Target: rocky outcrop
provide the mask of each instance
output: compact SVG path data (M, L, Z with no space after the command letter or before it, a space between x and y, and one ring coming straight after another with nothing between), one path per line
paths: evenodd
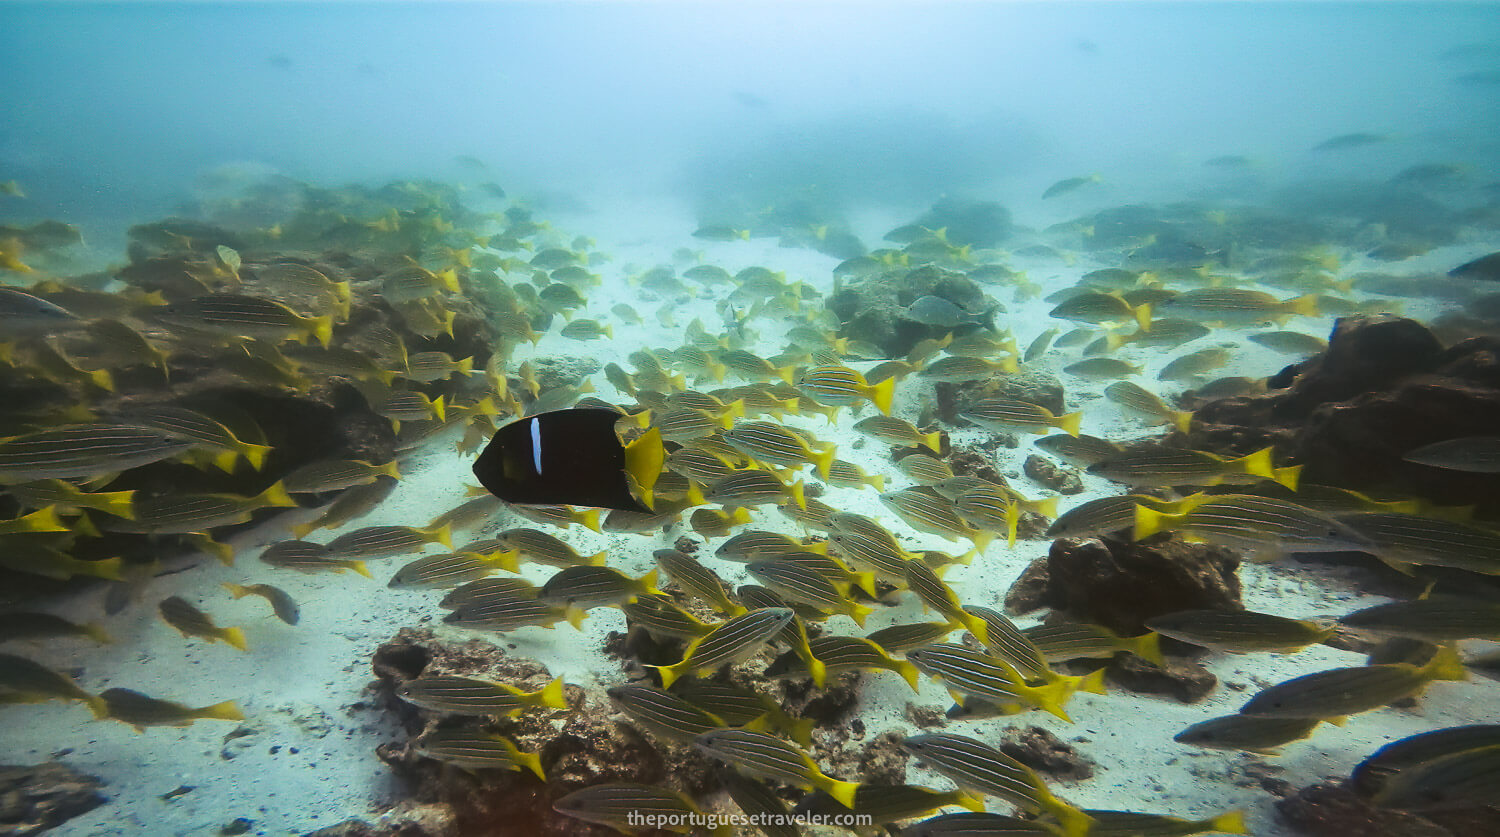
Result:
M1324 353L1272 376L1269 393L1229 398L1203 405L1195 414L1188 447L1226 452L1244 452L1275 443L1278 454L1303 465L1302 482L1340 486L1372 494L1417 495L1440 505L1476 505L1477 516L1500 514L1500 475L1457 472L1404 461L1403 454L1419 447L1448 439L1491 434L1500 426L1500 337L1472 337L1445 348L1427 328L1412 320L1385 315L1339 319Z
M106 802L107 798L99 791L103 784L98 778L78 772L58 762L47 762L42 764L27 766L0 766L0 837L25 837L47 831Z
M994 304L984 294L978 285L961 273L930 265L908 270L893 271L845 285L827 299L827 306L840 320L839 336L871 343L893 358L904 357L922 339L940 339L954 329L923 324L906 318L902 311L922 296L931 295L945 299L966 310L978 312L992 309Z
M1121 635L1131 636L1146 632L1144 622L1154 616L1186 609L1241 609L1237 554L1223 547L1166 540L1131 543L1093 539L1083 540L1055 539L1046 559L1028 568L1007 596L1006 607L1014 612L1025 612L1039 606L1066 611L1072 618L1104 626Z

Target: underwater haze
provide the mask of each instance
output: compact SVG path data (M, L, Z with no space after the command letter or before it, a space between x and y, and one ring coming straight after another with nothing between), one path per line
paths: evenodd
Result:
M255 163L294 177L327 180L454 176L455 155L477 156L522 189L588 195L700 197L729 191L762 197L782 188L816 188L836 199L897 203L1013 189L1025 194L1076 171L1109 170L1112 182L1129 189L1201 188L1202 160L1232 153L1256 158L1282 178L1342 176L1371 161L1309 159L1308 147L1345 132L1398 133L1441 154L1496 158L1494 86L1457 82L1464 73L1494 66L1496 55L1448 56L1455 47L1493 42L1499 27L1489 3L876 3L682 3L217 3L6 4L0 11L9 82L1 94L7 117L0 153L8 171L32 184L53 211L172 205L217 167ZM1399 167L1413 148L1382 150L1379 162Z
M748 2L0 2L0 817L0 836L599 837L610 834L1164 837L1197 833L1500 835L1500 6L1492 2Z

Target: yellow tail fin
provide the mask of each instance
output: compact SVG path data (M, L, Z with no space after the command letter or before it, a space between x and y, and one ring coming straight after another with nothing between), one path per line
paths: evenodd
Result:
M865 394L882 414L890 415L893 402L896 380L894 376L874 385L871 385Z
M241 651L248 651L248 644L243 630L237 627L223 628L219 636L224 642Z
M1137 504L1134 509L1134 525L1132 533L1132 539L1137 541L1142 540L1162 530L1166 523L1167 513L1157 511L1146 506Z
M1079 437L1081 429L1082 412L1073 412L1056 417L1056 426L1073 437Z
M230 700L198 709L193 712L197 717L223 720L238 721L244 720L245 716L236 704Z
M1230 464L1237 465L1244 473L1269 479L1275 479L1275 473L1272 463L1273 447L1268 447L1235 460L1231 460Z
M535 694L541 706L557 709L568 709L562 677L558 677L553 680Z

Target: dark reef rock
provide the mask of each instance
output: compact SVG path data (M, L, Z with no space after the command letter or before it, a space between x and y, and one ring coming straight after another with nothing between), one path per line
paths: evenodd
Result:
M1007 591L1004 601L1005 611L1012 616L1024 615L1049 606L1047 595L1050 582L1049 573L1049 558L1043 557L1034 560L1026 567Z
M444 809L454 834L539 835L604 835L610 832L555 813L551 801L586 785L608 782L636 782L668 785L695 795L713 791L718 785L703 785L714 773L705 757L677 744L657 744L620 723L602 694L592 695L574 684L566 687L570 710L529 710L516 717L493 721L491 729L513 740L522 750L538 752L548 781L517 771L462 772L416 754L411 745L428 727L441 723L441 716L406 704L394 695L395 687L425 672L482 676L529 690L538 689L551 678L545 667L532 659L508 656L502 648L483 640L449 641L427 628L405 628L375 652L373 666L378 679L373 686L381 704L397 714L409 737L377 747L377 756L416 788L409 802Z
M1042 486L1063 495L1081 494L1083 486L1078 472L1074 469L1061 466L1042 456L1034 454L1028 456L1023 465L1025 475Z
M1145 632L1144 622L1154 616L1186 609L1241 609L1236 553L1222 547L1165 540L1131 543L1100 540L1055 539L1046 559L1046 589L1035 602L1015 591L1022 585L1029 591L1038 585L1035 568L1029 568L1007 596L1006 607L1016 613L1031 602L1067 612L1074 618L1102 625L1127 637Z
M1094 775L1094 763L1077 752L1074 748L1043 728L1033 726L1028 728L1007 727L997 746L1001 751L1031 768L1052 778L1068 781L1078 781L1090 778Z
M1500 813L1493 809L1474 809L1419 814L1377 806L1336 782L1324 782L1304 788L1295 795L1275 803L1279 819L1301 833L1317 837L1491 837L1500 832Z
M926 325L903 317L903 310L923 295L934 295L949 301L968 311L979 312L991 310L994 305L984 294L978 285L960 273L929 265L906 271L894 271L846 285L827 299L827 307L841 320L840 336L869 342L881 349L887 357L903 357L920 341L927 338L940 339L952 329Z
M21 837L42 833L105 803L108 799L99 791L103 784L98 778L78 772L58 762L48 762L30 766L0 766L0 837Z
M1011 212L997 203L982 201L966 201L954 198L944 198L936 203L922 216L918 219L917 223L930 229L946 228L946 235L949 241L958 246L967 245L978 248L996 247L1010 236L1013 230Z
M1186 704L1197 703L1210 695L1217 684L1217 677L1197 662L1168 657L1166 667L1161 667L1132 654L1118 654L1108 665L1106 676L1110 683L1133 692L1168 696Z
M1370 493L1415 494L1441 505L1477 504L1478 515L1500 513L1500 475L1457 472L1406 462L1401 457L1414 448L1453 438L1491 434L1500 426L1500 337L1472 337L1445 349L1431 332L1413 320L1385 315L1339 319L1324 353L1284 371L1271 382L1282 386L1262 395L1229 398L1207 404L1196 412L1188 446L1209 450L1243 453L1274 442L1279 453L1303 464L1302 482L1351 488Z
M542 391L562 386L577 386L583 383L585 379L601 370L603 365L597 356L585 356L557 355L537 358L533 363L535 377Z

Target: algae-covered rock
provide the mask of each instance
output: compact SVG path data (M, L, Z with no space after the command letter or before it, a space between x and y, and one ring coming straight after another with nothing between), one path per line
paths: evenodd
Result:
M927 265L906 271L893 271L842 286L827 299L827 306L840 320L840 336L876 345L888 357L903 357L922 339L939 339L954 329L925 324L909 319L903 311L920 297L931 295L944 299L968 311L977 312L992 310L994 303L987 298L979 286L963 274L932 265Z

